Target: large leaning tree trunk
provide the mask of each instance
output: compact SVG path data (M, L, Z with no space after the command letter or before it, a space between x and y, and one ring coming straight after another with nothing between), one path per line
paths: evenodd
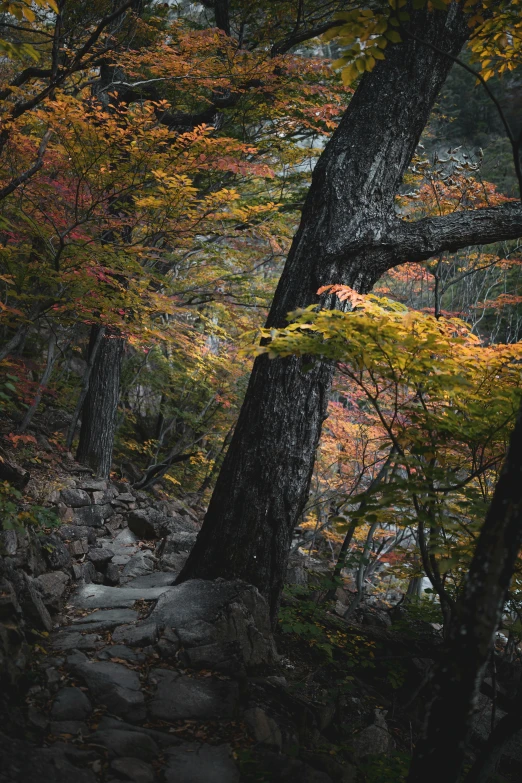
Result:
M439 218L410 222L400 220L395 213L395 197L452 62L443 52L456 56L470 33L461 7L453 4L447 12L413 12L409 37L386 50L386 58L362 79L339 126L318 161L297 231L268 318L268 326L284 326L288 312L321 301L315 292L324 284L344 284L367 293L384 272L399 264L424 260L440 252L522 235L522 208L516 205L462 212ZM273 618L277 611L293 530L307 497L317 446L326 412L333 369L328 362L317 361L309 372L302 367L307 362L297 358L270 360L264 355L255 361L246 397L197 542L179 578L242 578L258 587L270 602ZM334 296L323 300L323 306L340 306ZM411 35L424 39L442 52L415 40Z
M477 699L487 663L492 651L495 633L498 629L512 576L522 543L522 408L509 444L507 456L489 509L478 539L463 593L457 604L448 637L446 653L434 676L422 737L417 744L408 779L409 783L458 783ZM474 767L466 781L487 780L487 775L481 776L489 762L488 755L498 756L503 744L517 729L522 728L520 693L512 711L498 723L485 747L479 765Z
M108 478L111 468L116 419L119 395L121 362L124 344L124 339L106 329L100 341L96 340L100 326L92 325L89 347L89 354L97 347L90 375L88 390L84 400L81 412L81 426L77 457L79 462L92 468L96 475L101 478Z

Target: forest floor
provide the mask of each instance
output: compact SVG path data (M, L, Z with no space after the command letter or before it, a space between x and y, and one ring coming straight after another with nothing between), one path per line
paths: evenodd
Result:
M63 457L52 464L39 453L33 465L29 496L60 515L58 525L33 537L21 532L3 531L0 558L0 630L13 626L7 610L22 613L29 650L16 701L9 704L0 735L0 783L286 783L398 783L405 780L412 746L421 720L426 683L441 648L441 634L428 623L367 606L348 622L344 619L342 601L324 602L320 573L307 572L308 585L303 584L304 558L288 569L297 582L285 590L276 633L270 626L267 604L255 588L242 582L195 580L178 585L174 583L199 530L204 511L196 497L181 501L135 491L127 482L92 480L79 465ZM477 746L489 735L492 701L484 697L473 735ZM504 759L505 782L517 780L521 765L520 743L514 743ZM3 637L13 659L21 650Z

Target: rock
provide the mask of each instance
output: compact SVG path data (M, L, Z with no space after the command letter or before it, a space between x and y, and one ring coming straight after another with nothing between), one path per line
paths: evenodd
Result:
M136 722L144 719L146 714L144 696L140 689L140 682L137 674L121 664L105 662L87 662L74 663L71 667L72 673L84 682L95 699L106 706L111 712L132 722Z
M99 528L103 526L104 520L108 518L113 512L112 508L109 503L106 505L97 505L87 506L75 509L74 514L74 520L77 525Z
M108 564L113 559L114 554L111 550L102 548L93 548L89 550L87 557L93 564L97 571L103 572Z
M81 564L81 579L87 584L94 583L99 584L103 584L103 575L98 572L92 562L87 561Z
M13 461L7 461L4 457L0 462L0 482L8 481L12 486L19 490L24 490L30 479L30 473Z
M84 490L80 489L69 488L61 491L61 498L65 505L74 508L82 507L91 505L91 499L88 493Z
M129 528L125 528L114 538L112 542L112 546L120 549L128 547L137 543L139 539Z
M277 663L277 655L271 631L268 605L256 588L243 582L191 580L165 590L149 617L149 621L156 623L160 629L172 628L184 648L182 661L194 668L215 668L235 674L239 671Z
M74 619L72 627L79 626L81 630L96 631L101 631L110 630L115 627L126 623L131 623L137 620L138 616L137 612L131 609L108 609L94 612L86 616Z
M151 573L131 579L126 583L126 587L135 589L139 589L153 587L157 587L172 586L176 579L176 574L169 572L156 571Z
M395 746L394 740L388 730L385 718L386 712L379 709L375 709L375 723L365 728L357 734L352 737L351 743L353 747L355 756L359 759L363 759L370 755L375 755L379 754L388 755L392 752Z
M40 536L39 539L42 549L43 555L48 567L53 570L67 571L71 568L72 562L70 553L68 549L61 539L56 535L52 534L47 536Z
M153 572L154 564L156 559L150 551L146 550L144 551L140 551L133 555L123 569L121 576L124 578L132 578L141 576Z
M112 770L116 772L118 776L122 776L133 783L154 783L155 777L153 768L148 764L136 758L121 758L113 760L110 766Z
M160 543L157 553L160 560L161 567L179 571L182 567L190 551L194 545L197 537L197 533L193 531L190 532L181 530L172 532Z
M275 721L262 709L256 706L246 710L243 715L244 721L251 731L254 738L258 744L281 750L283 743L281 731Z
M118 529L123 526L124 522L124 517L120 514L114 514L110 519L106 520L105 524L108 529L111 533L115 532Z
M158 627L153 623L145 623L138 626L129 625L122 626L115 629L112 634L112 640L118 643L123 642L132 647L141 647L153 645L157 639L158 635Z
M108 729L110 730L97 731L89 737L89 742L102 745L106 747L112 757L117 756L130 757L147 761L156 759L159 754L159 749L156 743L147 734L136 731L130 731L115 729Z
M127 503L131 503L135 502L135 498L133 494L129 492L126 492L119 494L116 498L118 501Z
M126 646L121 644L111 644L99 651L97 654L98 659L102 660L121 659L133 663L141 662L147 658L143 653L136 653Z
M58 692L53 703L51 714L52 719L56 721L61 721L76 720L81 721L87 719L92 711L92 706L90 701L86 695L78 688L72 687L65 687Z
M52 621L48 611L38 590L36 580L34 580L26 574L23 575L25 584L22 598L20 602L25 618L32 627L50 632L52 628Z
M64 651L81 650L95 650L100 643L100 637L96 634L87 634L83 635L77 631L66 629L57 633L52 642L53 648Z
M89 546L88 540L85 536L85 538L79 538L70 542L67 546L70 554L75 557L79 557L88 552Z
M104 579L104 583L110 586L117 586L120 582L120 571L119 567L115 564L111 562L107 566L105 572Z
M332 783L332 779L328 774L309 765L298 759L263 749L261 752L255 754L256 769L263 779L275 783Z
M62 605L64 597L66 593L70 578L67 574L61 571L55 571L40 575L36 580L41 587L44 604L50 609L54 611L59 611Z
M57 752L51 748L40 749L25 741L11 738L0 734L0 782L5 783L72 783L97 783L97 778L90 769L82 769L70 763L63 751Z
M106 608L131 608L137 600L152 601L157 599L166 592L176 588L170 587L165 587L151 588L140 590L138 594L135 589L124 587L119 588L102 585L91 584L81 586L71 598L71 602L74 606L85 609Z
M18 547L18 542L16 532L15 530L4 530L0 532L0 555L7 556L11 556L15 555Z
M175 671L164 669L153 669L149 680L156 685L156 692L148 706L148 712L152 718L170 721L189 719L213 720L226 719L232 719L236 714L239 697L238 686L236 682L206 678L198 679Z
M169 531L169 521L167 516L161 514L154 509L149 508L143 510L133 511L128 518L128 527L138 538L148 540L156 538L161 538L167 535Z
M59 735L63 734L72 735L78 734L87 735L89 730L87 725L84 721L68 720L62 721L51 721L49 725L49 732L54 735Z
M108 484L107 480L103 479L85 478L81 480L80 486L81 488L88 491L103 491L107 490Z
M188 743L168 750L168 761L164 775L166 783L208 783L238 783L240 776L239 771L232 757L231 751L228 745L211 746L206 744Z

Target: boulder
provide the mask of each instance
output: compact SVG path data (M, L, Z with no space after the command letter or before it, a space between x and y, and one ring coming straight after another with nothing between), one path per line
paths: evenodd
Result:
M170 569L179 572L183 566L187 558L190 551L196 542L197 534L195 531L176 530L170 533L165 538L159 545L157 549L157 554L160 560L160 566L165 569Z
M92 562L97 571L103 572L115 554L111 550L103 548L91 548L88 553L87 557L90 562Z
M352 737L351 741L354 751L355 756L359 759L363 759L368 756L373 755L389 755L393 750L395 746L393 738L389 732L385 718L386 712L379 709L375 709L375 722Z
M138 538L147 540L165 537L168 533L170 528L169 523L169 518L165 515L160 513L154 509L149 508L147 509L133 511L129 514L128 521L128 527Z
M91 505L91 499L89 495L85 490L72 488L68 488L61 491L60 495L61 499L65 505L74 508L82 507Z
M187 743L180 746L167 750L168 760L164 775L166 783L197 783L201 782L210 783L238 783L240 776L239 770L235 763L229 745L212 746L207 744Z
M154 622L160 630L164 629L175 635L183 648L181 655L182 662L193 668L213 668L235 674L242 671L274 665L278 659L271 631L268 605L256 588L241 581L217 581L191 580L165 590L146 622Z
M128 562L125 564L121 574L122 579L129 579L151 573L153 570L156 559L152 552L148 550L140 550L130 558Z
M52 622L51 618L38 589L39 586L37 582L26 574L24 574L24 588L20 603L26 620L32 627L49 632L52 628Z
M103 512L104 506L86 506L79 508L74 509L74 521L76 525L98 528L102 527L106 517Z
M45 536L40 536L40 542L43 556L49 569L53 570L66 571L70 569L72 565L71 555L68 549L59 536L53 534Z
M140 689L140 682L137 674L121 664L109 662L96 662L84 661L82 662L72 662L70 666L72 673L85 683L95 700L106 706L111 712L132 722L136 722L144 719L146 714L144 696Z
M136 600L152 601L158 599L163 593L175 589L171 587L164 587L150 588L137 591L131 588L122 587L120 588L94 584L86 584L78 589L71 598L71 603L75 606L84 609L109 608L132 608Z
M283 742L281 730L275 721L261 708L257 706L248 709L244 712L243 717L244 721L250 730L257 744L272 747L278 750L282 749Z
M158 635L158 629L156 624L147 622L138 626L132 625L126 625L118 627L112 632L112 640L118 643L122 642L131 647L143 647L153 645L157 639Z
M92 711L92 706L90 701L86 695L78 688L70 687L66 687L58 691L51 709L51 718L56 721L67 721L71 720L80 721L87 719Z
M111 769L117 774L118 778L123 777L125 780L132 781L132 783L152 783L156 780L153 768L148 764L138 759L125 757L113 760L110 765Z
M238 684L234 681L230 681L207 678L200 679L167 669L153 669L149 679L156 687L156 692L148 706L148 712L153 719L171 721L195 719L208 721L212 720L233 719L237 712L239 697Z
M108 484L107 480L103 479L89 478L83 478L80 484L81 488L88 491L104 491L108 489Z
M100 731L97 731L89 737L89 742L101 745L107 748L110 756L117 756L130 757L147 761L155 760L159 754L159 749L156 743L147 734L135 731L112 729Z
M61 571L55 571L40 575L36 580L40 586L44 603L47 607L53 611L58 611L61 609L70 579L69 575Z

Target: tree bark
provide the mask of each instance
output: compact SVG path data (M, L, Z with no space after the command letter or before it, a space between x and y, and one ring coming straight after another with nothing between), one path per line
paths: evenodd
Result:
M297 231L269 313L268 326L284 326L288 312L319 302L328 307L341 306L335 296L317 297L317 289L324 284L346 284L365 294L385 271L400 263L424 259L443 250L480 243L482 234L493 242L496 230L512 237L522 235L522 208L518 206L481 211L468 213L412 223L401 221L395 213L394 198L453 61L410 37L401 44L391 46L372 72L365 74L339 126L318 161ZM294 527L306 501L319 437L326 413L333 368L329 362L317 360L309 370L306 360L295 358L272 360L263 355L256 360L234 435L226 456L200 534L178 581L194 578L242 578L257 586L268 599L275 619ZM447 12L413 12L410 28L442 50L456 56L470 33L461 7L454 3Z
M119 392L121 362L124 344L124 339L107 331L99 344L92 367L89 386L82 408L82 418L77 456L78 461L92 468L98 477L107 478L110 473L114 440ZM102 327L93 324L91 331L89 350L90 356L96 344L98 332Z
M459 779L477 698L500 619L522 541L522 408L513 431L507 456L477 543L462 597L457 603L453 620L449 630L446 654L435 673L421 738L417 745L408 778L408 783L456 783ZM510 720L500 721L493 733L491 742L494 746L517 725L512 716Z

